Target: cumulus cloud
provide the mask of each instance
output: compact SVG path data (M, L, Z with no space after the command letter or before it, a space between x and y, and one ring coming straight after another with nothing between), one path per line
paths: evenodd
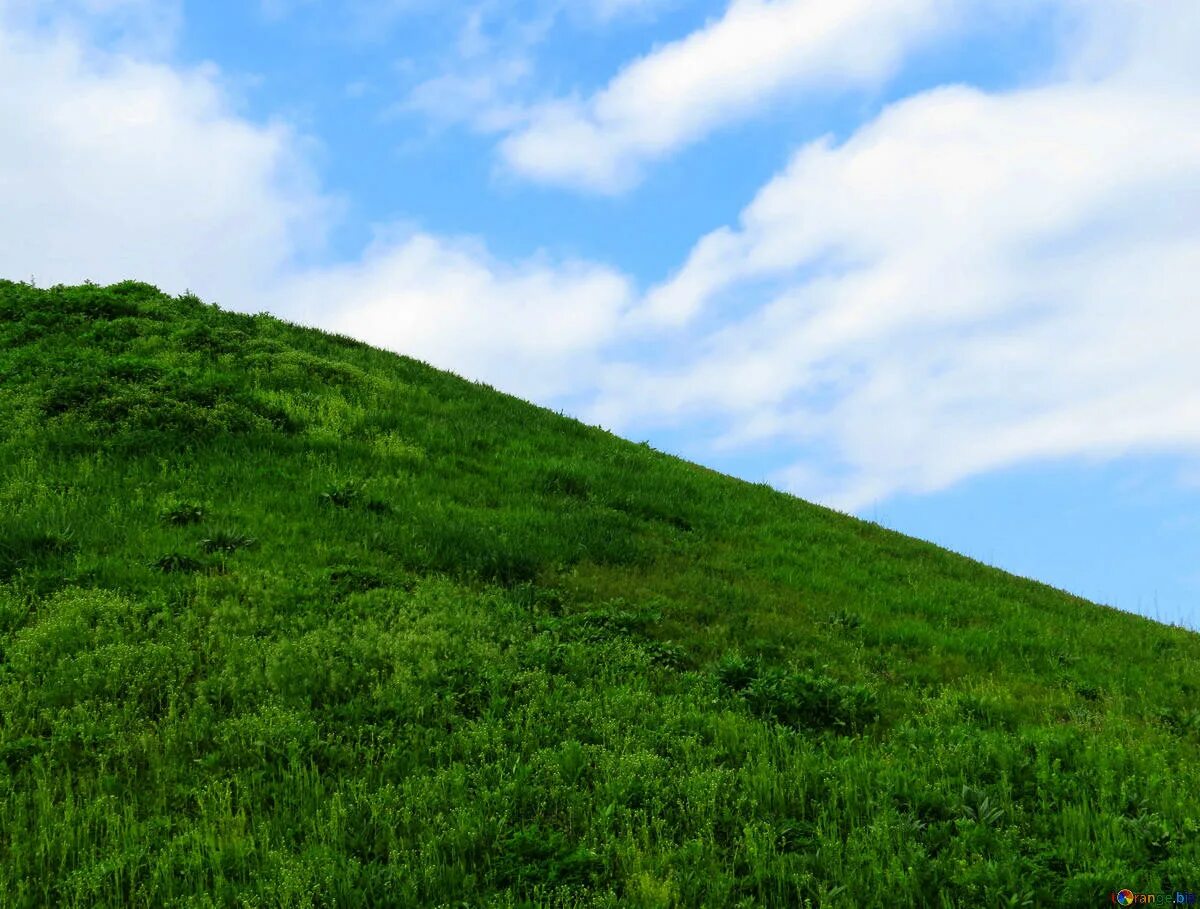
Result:
M691 143L725 123L742 118L786 91L875 85L891 73L908 50L953 25L963 4L954 0L733 0L724 15L688 36L661 47L626 65L604 88L586 99L559 99L532 109L524 126L505 137L500 146L504 161L515 171L534 180L605 192L620 191L636 181L641 165Z
M31 33L0 22L0 85L20 88L0 91L0 118L6 127L0 149L0 273L47 282L120 279L134 275L174 288L193 287L227 300L243 302L295 253L320 242L321 229L329 214L330 200L318 192L298 150L299 138L283 124L253 124L233 113L215 68L182 69L97 50L81 41L79 27Z
M703 237L679 272L645 297L635 318L649 329L687 338L685 361L668 371L631 363L611 373L592 415L617 426L722 415L726 446L774 446L811 455L776 477L797 491L850 509L900 491L934 491L968 475L1034 459L1157 451L1200 451L1200 307L1194 280L1200 265L1200 87L1191 50L1200 38L1200 9L1188 1L1148 4L1095 4L1096 24L1064 82L996 94L955 86L927 92L894 105L839 146L827 139L805 146L743 213L739 224Z
M598 352L616 333L633 296L628 280L612 269L581 261L556 261L545 257L515 264L495 260L480 244L415 232L399 236L381 235L358 263L297 273L279 292L279 309L298 319L415 356L472 378L484 379L510 392L543 399L577 390L599 369Z
M994 94L958 85L923 93L893 105L842 143L824 139L805 145L732 224L701 239L675 274L640 298L620 271L602 265L543 256L516 263L498 260L478 243L421 232L381 232L361 257L322 265L324 232L340 208L306 165L306 139L286 125L243 117L216 67L180 68L100 41L88 21L19 21L12 5L0 5L0 86L0 114L6 130L0 162L0 274L47 283L142 278L175 292L188 288L237 309L267 309L409 353L540 400L588 395L590 418L619 429L657 430L679 422L692 438L790 461L775 479L806 495L850 509L897 492L934 490L973 474L1039 458L1100 457L1132 451L1200 453L1200 311L1194 277L1200 270L1200 54L1200 8L1191 0L1063 0L1085 23L1053 82ZM698 83L667 75L658 98L692 97ZM733 7L766 15L791 4L743 2ZM833 73L856 72L849 57Z
M0 86L20 86L20 91L0 90L0 121L6 124L0 159L0 275L14 279L34 278L40 285L139 278L176 293L189 289L233 309L273 311L367 339L530 395L542 397L565 387L568 358L575 381L632 297L627 281L615 271L584 262L537 259L513 265L497 261L479 244L424 234L381 231L376 242L356 261L320 268L310 263L323 259L325 232L339 215L339 201L321 188L306 162L307 140L283 123L255 123L239 114L219 71L211 65L188 69L98 49L86 40L94 23L80 17L47 22L0 18Z

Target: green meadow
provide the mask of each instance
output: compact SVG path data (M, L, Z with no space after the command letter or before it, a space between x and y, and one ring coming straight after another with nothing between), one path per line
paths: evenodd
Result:
M696 466L395 354L264 316L233 313L139 283L45 289L0 281L0 907L899 907L1102 906L1112 890L1200 890L1200 635L1087 602L856 519Z

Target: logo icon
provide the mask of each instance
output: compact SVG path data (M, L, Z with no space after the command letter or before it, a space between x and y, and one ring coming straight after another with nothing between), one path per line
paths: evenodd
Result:
M1134 894L1130 889L1123 889L1117 892L1115 901L1118 905L1125 906L1133 905L1135 899Z

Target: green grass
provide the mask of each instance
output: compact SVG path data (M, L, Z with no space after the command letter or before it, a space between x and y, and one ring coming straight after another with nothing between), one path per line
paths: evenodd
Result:
M393 354L268 318L231 313L137 283L43 290L0 281L0 906L416 906L1100 906L1112 890L1200 889L1200 637L1093 604L785 495L714 473Z

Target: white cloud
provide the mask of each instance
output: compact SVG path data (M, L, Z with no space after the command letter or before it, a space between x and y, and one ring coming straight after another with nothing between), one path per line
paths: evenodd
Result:
M47 283L137 277L244 309L266 308L382 344L544 401L594 391L593 417L608 425L657 429L678 420L698 439L719 423L722 445L790 454L794 465L778 475L801 493L849 507L898 492L936 489L965 476L1036 458L1099 457L1135 450L1200 453L1200 314L1194 277L1200 270L1200 63L1200 9L1190 0L1096 0L1087 7L1093 26L1057 83L996 94L952 86L899 102L840 145L826 139L804 147L731 226L701 239L676 275L635 304L629 281L611 267L544 257L515 264L499 261L478 244L417 232L382 234L360 258L334 266L311 265L338 205L305 165L305 139L284 125L246 120L214 67L185 69L95 50L84 27L16 25L0 16L0 86L0 115L7 131L0 151L0 274ZM654 353L614 362L633 329Z
M512 266L495 260L480 245L422 234L382 235L358 261L327 267L304 266L323 254L324 233L338 213L338 201L321 190L305 162L306 139L281 123L255 124L237 113L219 72L212 65L186 70L95 50L85 44L86 22L20 28L0 18L0 86L20 86L19 90L0 90L0 121L6 124L0 149L0 275L14 279L35 278L39 285L143 279L174 293L189 289L229 307L252 311L265 309L341 330L533 396L545 396L576 380L632 298L627 281L613 270L582 262L538 259Z
M329 201L317 192L298 152L298 138L282 124L252 125L232 112L215 69L182 70L89 49L78 40L77 30L29 33L0 25L0 85L20 88L0 90L0 119L6 126L0 151L0 273L25 277L33 274L40 282L120 279L136 275L174 288L203 288L223 299L242 298L298 251L319 242L321 225L329 213Z
M460 67L419 83L409 94L401 109L421 113L440 126L466 122L479 131L492 132L510 128L524 120L523 108L509 100L514 88L532 76L532 65L527 56L518 55L508 58L484 61L471 67Z
M276 310L303 321L400 351L473 378L486 380L510 392L543 399L574 390L590 382L599 366L597 351L615 334L633 296L628 281L615 271L586 262L538 259L514 265L498 261L477 243L415 233L379 238L358 263L295 274L279 292Z
M669 0L589 0L569 3L564 0L536 0L518 8L491 0L480 0L463 10L453 10L462 19L453 51L441 61L435 75L425 77L406 93L404 100L391 111L420 113L440 126L463 124L480 133L499 133L524 128L532 115L527 99L537 76L536 52L564 21L589 32L587 40L595 40L595 29L622 20L650 20Z
M586 99L562 99L541 105L530 113L528 124L503 139L500 150L508 166L531 179L605 192L624 190L636 180L642 163L667 155L728 122L743 118L786 91L875 85L892 73L907 50L954 25L963 5L959 0L733 0L723 16L684 38L657 49L624 67L605 88Z
M454 12L461 17L454 48L433 67L434 75L424 75L388 113L415 113L425 116L438 126L466 125L479 132L492 133L511 129L523 122L526 116L524 104L520 100L535 74L534 49L546 40L558 13L557 4L537 4L539 8L529 15L518 15L487 0ZM419 68L415 61L409 61L414 70Z
M1032 459L1200 449L1200 304L1194 278L1200 271L1200 80L1188 79L1200 33L1200 8L1185 0L1138 6L1117 0L1095 14L1123 26L1108 32L1109 47L1088 44L1089 64L1060 84L990 95L966 87L943 88L896 104L839 147L826 140L805 146L744 212L737 228L718 230L700 241L679 273L647 296L636 317L642 325L686 340L687 361L670 371L636 366L613 371L593 415L616 425L722 416L728 445L814 447L826 454L778 475L799 492L852 508L899 491L936 490L966 476ZM735 301L742 318L721 318L722 307ZM1108 73L1097 73L1095 60L1107 60Z

